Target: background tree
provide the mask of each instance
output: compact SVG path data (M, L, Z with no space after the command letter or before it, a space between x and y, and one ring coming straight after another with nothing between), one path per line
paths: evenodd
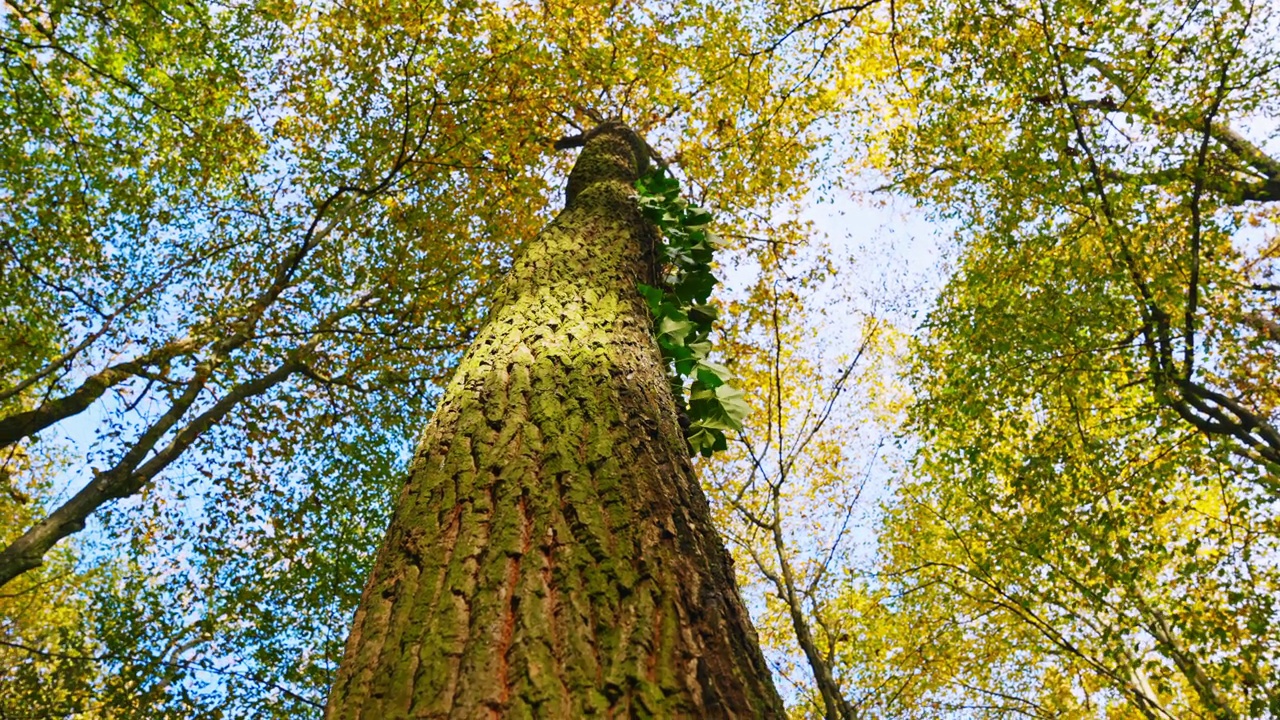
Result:
M73 661L89 645L84 618L88 599L82 589L89 578L76 574L74 556L64 550L53 554L45 566L13 583L0 594L0 665L6 668L0 693L0 714L18 717L32 707L43 709L34 717L58 717L83 712L89 703L97 676L93 668ZM47 487L57 467L31 467L25 454L11 453L5 471L24 479L21 494L16 497L13 491L0 497L0 526L9 532L32 521L33 502Z
M887 54L896 59L883 73L884 166L893 184L954 220L962 252L914 347L912 434L921 442L917 479L902 486L885 522L882 575L900 599L889 605L925 626L950 628L933 663L920 667L923 713L963 706L991 716L1260 717L1277 711L1274 677L1280 642L1274 631L1276 480L1274 458L1276 344L1269 334L1276 239L1272 119L1276 112L1275 13L1269 5L1242 3L1096 5L1095 3L980 3L901 7L882 19Z
M753 407L746 426L728 452L710 465L706 481L718 524L734 555L766 649L805 717L860 718L865 698L838 652L850 646L847 602L853 602L848 583L865 562L866 528L886 470L883 451L892 431L892 417L874 406L888 395L870 392L876 383L889 379L894 333L852 281L859 269L832 248L806 236L814 230L800 221L780 223L769 236L752 244L742 274L756 279L725 308L728 320L720 346Z

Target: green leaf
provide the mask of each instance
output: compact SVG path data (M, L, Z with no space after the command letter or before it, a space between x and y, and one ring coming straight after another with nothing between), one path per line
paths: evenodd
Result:
M731 379L732 375L728 368L722 365L712 362L704 360L697 361L696 372L698 381L711 388L717 388L724 385Z
M650 310L655 316L659 316L659 312L664 296L663 290L638 282L637 287L638 292L645 298Z
M713 217L712 213L704 208L693 206L685 213L682 224L687 227L695 227L708 224L712 221Z
M750 414L750 409L745 400L745 392L726 384L715 388L714 392L721 405L729 416L734 426L734 430L742 429L742 421Z
M641 210L645 217L653 222L661 224L664 219L669 216L666 211L661 205L642 205Z
M705 236L708 243L717 249L727 247L729 242L717 234L709 231L705 231Z
M699 454L705 457L711 457L719 444L727 447L722 433L702 427L699 427L688 435L687 440L694 454Z
M727 448L726 432L740 429L747 410L742 392L727 386L732 375L726 367L706 360L712 348L708 339L719 311L707 301L718 280L711 272L714 250L724 244L722 239L703 227L712 221L712 212L679 198L679 183L659 169L635 184L640 194L638 204L645 216L660 228L664 242L659 246L658 255L664 265L662 277L665 289L639 284L638 288L655 316L655 333L669 372L672 389L679 404L687 407L691 429L687 435L692 451L705 456ZM687 403L680 402L684 391L684 377L695 375Z
M718 311L716 307L710 304L703 303L694 305L688 309L687 313L690 319L698 323L705 323L709 324L718 319Z
M717 391L728 388L725 386L712 388L699 381L695 381L691 390L688 414L691 420L691 426L696 425L702 427L724 431L732 431L741 429L740 419L735 419L730 409L725 407L724 401L717 395Z
M664 316L659 319L657 329L660 338L665 337L670 338L675 342L682 344L685 338L695 327L694 323L686 319L679 319L668 316Z
M677 297L686 302L705 303L719 280L707 270L692 272L686 274L674 291Z
M664 354L668 356L668 360L672 363L678 376L682 377L690 375L693 371L699 360L692 351L688 345L670 343L662 349L664 349Z

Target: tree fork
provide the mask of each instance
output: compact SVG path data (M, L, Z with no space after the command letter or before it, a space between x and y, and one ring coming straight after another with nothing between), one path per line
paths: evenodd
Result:
M635 283L653 284L651 259L656 232L637 210L632 183L648 166L648 147L633 131L617 123L605 123L583 137L583 149L568 180L566 208L520 254L493 303L486 324L461 362L420 443L358 610L326 712L326 718L629 717L781 718L784 710L735 585L731 561L710 521L709 509L693 472L647 309Z

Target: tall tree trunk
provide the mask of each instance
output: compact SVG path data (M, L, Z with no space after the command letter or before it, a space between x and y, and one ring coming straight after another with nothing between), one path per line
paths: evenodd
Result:
M330 718L639 717L782 718L782 706L735 585L730 560L711 524L707 504L692 469L647 310L635 287L638 281L651 283L654 231L635 208L633 182L647 165L647 147L630 129L607 123L589 134L568 182L566 209L522 251L491 309L488 321L461 363L421 442L356 617L325 717Z

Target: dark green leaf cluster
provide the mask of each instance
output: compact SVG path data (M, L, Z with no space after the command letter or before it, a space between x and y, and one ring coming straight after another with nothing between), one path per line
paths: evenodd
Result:
M654 318L655 334L667 365L672 388L678 403L683 406L689 420L686 435L692 452L708 457L715 451L727 449L726 431L740 430L748 409L742 391L727 384L731 376L727 368L708 359L711 349L710 334L719 311L707 301L718 280L710 271L714 252L724 242L708 228L713 215L704 208L692 205L680 197L679 183L662 169L658 169L637 180L638 202L643 214L660 229L664 241L657 245L658 260L662 263L659 288L639 283L638 290L646 299ZM686 382L692 378L686 401Z

